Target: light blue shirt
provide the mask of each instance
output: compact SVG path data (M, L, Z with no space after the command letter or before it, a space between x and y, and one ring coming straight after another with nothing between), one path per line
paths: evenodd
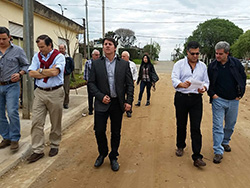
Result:
M55 58L53 62L50 66L49 68L52 68L54 64L60 71L60 72L58 75L53 77L49 77L46 84L43 80L45 79L36 79L35 84L39 87L46 88L58 86L64 84L64 75L65 63L65 59L64 55L60 53ZM40 68L40 62L38 57L38 53L37 53L33 56L32 61L32 62L29 68L28 67L28 71L32 70L35 71ZM47 54L47 57L41 54L43 60L46 61L47 61L53 52L55 50L53 50Z
M188 88L177 88L178 85L183 82L192 80L192 79L204 82L204 85L207 89L208 91L209 86L209 82L207 70L207 67L203 62L199 61L197 62L193 72L188 62L188 60L186 56L185 58L180 60L175 63L172 71L172 75L171 75L173 87L174 87L176 91L183 93L198 93L198 91L196 90L191 90Z
M117 57L115 56L112 61L109 61L109 59L105 57L105 61L106 67L108 78L110 90L110 95L112 96L109 96L113 98L117 97L117 95L115 85L115 73L116 59Z
M29 66L29 64L26 55L23 49L22 48L11 43L10 42L10 47L6 50L4 54L0 51L0 81L3 82L9 81L11 80L11 76L12 74L20 72L22 70L26 72L27 74L27 70Z

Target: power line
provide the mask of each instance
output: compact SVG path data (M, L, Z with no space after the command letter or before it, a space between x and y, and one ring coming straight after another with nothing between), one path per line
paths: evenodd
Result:
M167 11L165 10L157 10L139 9L129 8L111 7L107 7L107 6L104 8L109 9L121 10L132 11L145 12L162 13L168 14L183 15L193 15L197 16L220 17L224 17L243 18L250 19L250 17L246 16L236 15L219 15L203 13L184 12ZM63 4L63 6L77 6L77 7L81 6L85 6L86 5L76 4ZM89 7L100 8L100 6L92 5L88 5ZM55 6L57 5L51 4L44 4L47 6Z

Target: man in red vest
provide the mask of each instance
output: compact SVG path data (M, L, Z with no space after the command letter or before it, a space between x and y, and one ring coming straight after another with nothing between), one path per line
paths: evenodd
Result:
M53 48L53 44L52 40L49 36L45 35L41 35L37 38L36 42L40 52L35 54L32 60L32 62L29 68L29 76L35 78L36 88L34 92L34 97L32 115L32 126L31 130L32 146L33 154L27 159L30 163L34 162L38 160L44 156L44 127L47 111L49 112L51 124L51 131L49 136L50 144L51 150L50 148L49 156L52 157L58 154L59 145L61 138L61 134L62 112L63 108L64 92L63 87L64 79L65 57L57 50Z

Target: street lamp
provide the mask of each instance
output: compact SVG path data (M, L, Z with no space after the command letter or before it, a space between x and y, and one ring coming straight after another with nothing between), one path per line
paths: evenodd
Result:
M67 8L63 8L61 4L58 4L58 5L61 9L62 15L65 15L63 13L65 12L62 10L67 10Z

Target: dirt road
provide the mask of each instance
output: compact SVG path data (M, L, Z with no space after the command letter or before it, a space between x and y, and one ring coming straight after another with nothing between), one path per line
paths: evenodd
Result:
M160 80L157 84L157 90L152 93L151 105L147 107L143 105L146 101L144 95L141 107L133 107L133 118L128 118L124 115L119 161L121 169L117 172L113 172L110 168L109 160L106 158L104 164L98 169L94 168L94 162L98 154L93 129L93 116L83 117L78 121L64 133L59 155L53 158L46 157L33 164L20 163L16 168L0 179L0 187L9 187L54 188L67 188L71 187L98 188L174 188L185 187L199 188L203 187L208 188L246 188L250 187L249 183L250 175L250 119L249 115L250 107L250 90L248 86L245 96L240 102L239 116L231 142L232 152L225 154L221 164L214 164L212 161L213 157L212 140L212 125L211 106L208 101L208 97L206 93L203 98L204 107L202 125L203 142L202 153L207 166L203 168L198 168L194 167L191 159L192 154L190 141L189 126L188 129L187 146L183 157L175 157L175 150L176 129L175 120L175 111L173 103L174 91L171 81L169 71L165 71L168 73L160 73ZM135 95L135 100L137 100L139 86L136 86Z

